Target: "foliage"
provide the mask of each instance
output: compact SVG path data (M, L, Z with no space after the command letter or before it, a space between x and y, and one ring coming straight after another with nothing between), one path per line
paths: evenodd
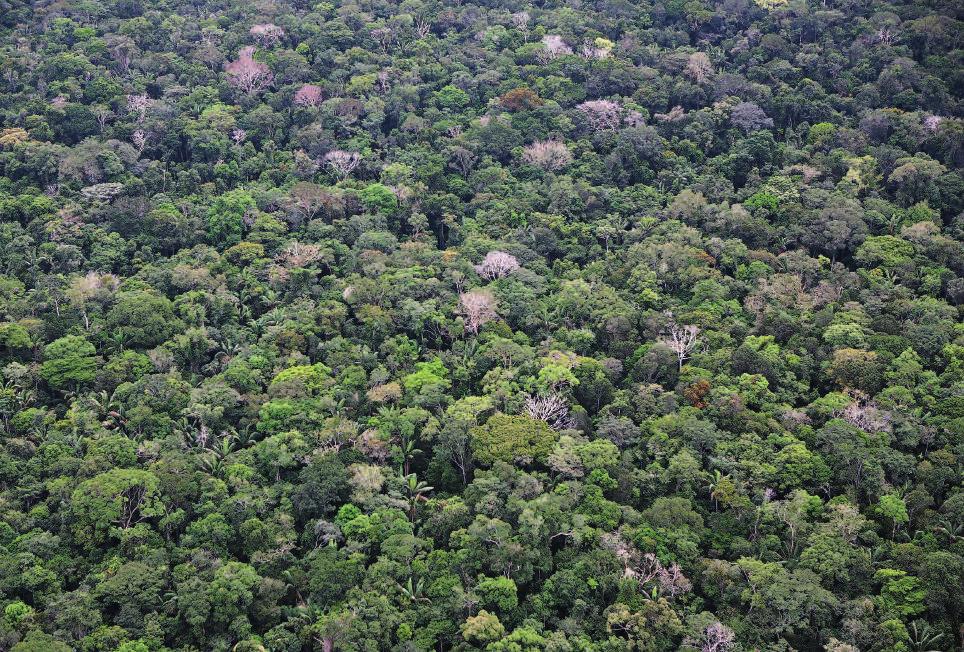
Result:
M0 2L0 112L0 650L105 652L458 650L520 651L962 650L964 563L964 145L959 7L946 0L806 3L793 0L555 3L166 0L161 2Z

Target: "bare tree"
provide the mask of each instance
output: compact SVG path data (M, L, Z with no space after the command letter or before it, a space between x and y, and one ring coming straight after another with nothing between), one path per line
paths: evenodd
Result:
M622 109L618 103L610 100L592 100L584 102L577 107L585 116L594 129L598 131L604 129L614 130L620 126Z
M153 105L153 100L146 94L131 94L127 96L127 108L128 112L137 115L136 119L138 123L143 122L147 110Z
M147 135L145 131L141 129L136 129L131 136L131 142L134 146L137 152L138 156L140 156L146 146L147 140Z
M356 152L350 152L342 150L334 150L325 155L325 161L340 178L346 178L353 171L357 168L361 161L361 155Z
M415 33L418 39L424 39L431 31L432 24L424 17L419 17L415 23Z
M107 105L95 105L91 107L96 118L101 132L103 132L107 124L115 115L113 111Z
M232 130L231 137L232 141L237 145L239 145L245 140L247 135L245 130L240 128L236 128Z
M92 200L109 201L123 190L123 184L114 182L97 184L85 187L80 190L82 196Z
M295 92L293 100L297 106L308 107L315 107L321 104L323 96L323 92L321 87L313 84L305 84Z
M583 42L580 53L583 58L587 60L600 60L608 58L611 53L611 47L601 47L595 40L587 40Z
M657 121L662 122L676 122L682 119L686 115L684 110L680 105L676 105L667 113L658 113L654 115Z
M261 91L268 87L273 82L273 76L268 66L254 59L255 47L249 46L239 50L239 58L235 61L226 64L225 69L230 84L249 94Z
M382 69L377 73L376 78L379 84L379 88L383 94L387 94L391 86L391 73L386 69Z
M296 241L292 241L277 258L286 268L290 269L307 267L309 265L322 259L321 245L303 243Z
M714 70L712 64L708 55L703 52L696 52L690 55L686 69L687 72L690 76L697 84L701 84L714 74Z
M923 118L923 123L924 127L929 131L936 132L940 126L944 119L942 116L934 115L929 115Z
M568 148L564 143L552 140L535 142L525 148L523 154L523 160L527 163L537 166L549 171L555 171L563 168L572 161L572 156Z
M540 420L546 423L552 428L557 431L575 428L575 422L570 412L568 404L562 396L554 392L546 395L531 395L526 398L524 410L527 416L533 419Z
M511 19L513 26L518 30L526 37L528 36L529 28L529 24L531 17L529 13L525 11L521 11L512 14Z
M469 149L461 146L456 146L450 149L450 156L449 165L460 172L465 179L469 174L472 170L477 158Z
M387 52L389 48L396 38L396 34L395 31L388 27L381 27L372 29L371 34L375 41L378 42L384 52Z
M855 426L869 433L891 432L891 422L892 418L890 412L880 409L875 402L866 394L858 390L851 390L849 393L853 401L841 411L836 414Z
M288 208L296 214L299 222L307 222L314 218L323 208L332 207L337 203L337 197L317 184L302 182L298 182L292 186L289 192Z
M664 342L677 354L680 370L685 360L689 359L691 351L695 348L700 330L696 325L689 325L681 326L674 324L670 327L669 336Z
M261 46L267 48L275 45L281 41L285 33L281 27L268 23L266 24L255 24L250 28L249 33Z
M486 290L474 290L460 294L460 311L470 332L477 334L482 325L498 318L496 307L496 301L492 293Z
M476 272L483 278L487 280L492 280L506 276L514 272L520 268L520 265L515 257L510 254L500 251L495 250L488 253L480 264L475 266Z
M698 639L688 639L683 642L693 647L698 647L701 652L726 652L734 647L735 639L735 634L731 629L719 622L715 622L705 628Z
M561 56L574 53L572 48L565 42L561 36L557 35L545 35L542 40L543 48L537 55L544 64Z

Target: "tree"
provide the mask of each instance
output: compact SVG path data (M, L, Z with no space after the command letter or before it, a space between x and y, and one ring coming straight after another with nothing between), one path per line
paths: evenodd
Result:
M269 23L254 24L249 30L249 34L263 47L272 47L282 40L285 34L283 29L276 25Z
M694 325L689 325L681 326L674 324L670 327L668 337L665 343L677 356L680 371L684 362L690 357L690 353L695 349L700 331L698 327Z
M492 293L486 290L475 290L459 294L459 311L463 316L470 333L477 334L482 325L498 318L496 301Z
M526 416L512 416L504 414L496 414L488 419L485 424L472 429L472 448L475 459L482 464L491 466L497 462L531 464L535 462L545 462L557 438L557 434L545 422L536 420Z
M162 343L170 337L178 328L178 323L174 313L173 305L170 300L153 292L141 290L120 293L116 302L106 316L107 323L116 337L129 346L140 348L149 348Z
M768 129L773 127L773 120L756 104L752 102L742 102L733 106L731 110L730 117L732 124L746 133L748 133L762 129Z
M338 177L343 178L347 177L357 168L361 161L361 155L356 152L350 152L342 150L335 150L325 154L325 162L328 164Z
M79 484L71 496L70 507L74 520L71 530L76 540L89 547L94 547L104 544L108 539L120 536L119 531L128 530L145 520L161 515L163 506L160 500L158 478L150 472L134 469L112 469Z
M523 153L523 160L527 163L544 169L548 171L557 171L567 166L572 160L572 156L567 146L559 141L538 141L526 147Z
M483 609L475 616L470 617L462 624L461 629L462 635L465 640L471 642L476 642L483 645L489 643L493 643L503 638L505 634L505 629L495 614L492 614Z
M495 250L487 253L485 257L480 264L475 266L476 272L483 278L487 280L493 280L505 277L520 269L520 265L515 257L502 251Z
M525 401L525 413L532 419L543 421L555 430L562 430L574 428L575 423L570 413L567 402L558 393L552 392L546 395L529 395Z
M273 76L268 66L254 59L255 49L252 45L239 50L238 59L225 65L225 69L229 83L249 95L265 90L273 81Z
M689 56L687 64L686 71L697 84L702 84L713 74L714 70L711 62L707 54L703 52L695 52ZM742 117L736 117L733 122L741 124L744 123ZM772 119L770 123L772 126Z
M606 129L614 131L619 127L622 121L622 108L618 103L608 100L593 100L584 102L577 107L584 115L595 131Z
M44 350L44 361L41 366L40 371L41 376L53 387L58 389L77 388L94 380L98 367L95 347L85 337L69 335L58 339L46 346Z
M550 61L559 57L573 53L572 49L564 40L560 35L545 35L542 40L542 44L543 48L540 53L540 57L546 62Z
M294 95L293 100L297 106L313 108L321 104L323 97L323 91L321 87L313 84L303 84Z

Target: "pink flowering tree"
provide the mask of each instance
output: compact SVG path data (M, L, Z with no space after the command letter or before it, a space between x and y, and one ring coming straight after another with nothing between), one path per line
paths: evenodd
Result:
M273 82L273 76L268 66L254 59L255 48L251 45L240 50L238 59L228 63L225 67L229 83L247 94L257 93L267 88Z
M319 106L323 99L323 92L321 87L313 84L305 84L296 91L293 100L295 105L303 107L313 108Z
M525 148L523 154L523 160L527 163L540 167L548 171L557 171L568 165L572 160L572 156L567 146L562 142L551 140L534 142Z
M616 102L609 100L592 100L584 102L576 107L585 115L588 122L592 125L593 129L598 131L606 129L611 130L615 130L620 126L622 110L621 106Z
M488 253L480 264L474 267L479 276L487 280L492 280L504 277L514 272L520 268L520 265L515 257L507 253L500 251L492 251Z

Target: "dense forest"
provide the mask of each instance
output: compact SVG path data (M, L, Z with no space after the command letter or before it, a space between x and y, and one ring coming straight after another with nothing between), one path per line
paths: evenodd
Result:
M0 649L16 652L333 652L337 651L644 652L917 652L961 650L964 625L964 6L951 0L537 0L530 6L501 0L1 0L0 22Z

